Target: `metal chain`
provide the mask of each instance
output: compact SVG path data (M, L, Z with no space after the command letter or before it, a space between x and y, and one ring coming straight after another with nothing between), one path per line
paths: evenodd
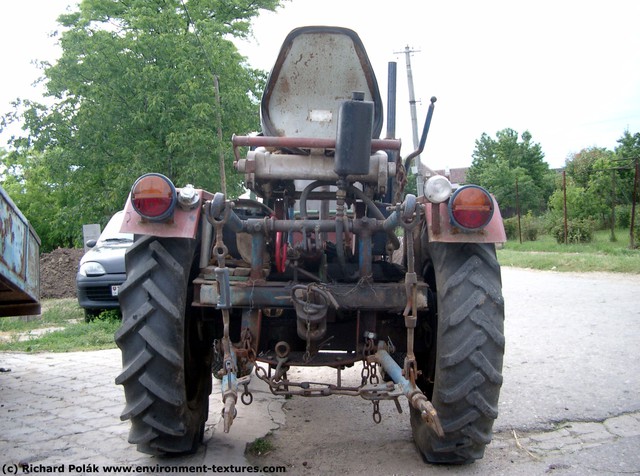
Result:
M239 379L238 380L238 385L242 385L244 389L240 399L244 405L249 406L253 401L253 394L249 391L248 387L250 380L251 376L248 375Z
M373 403L373 415L372 415L374 423L378 424L381 422L382 418L379 408L379 400L375 400L371 403Z
M247 358L250 363L255 363L257 357L254 349L253 348L253 337L251 332L249 328L244 328L241 333L240 347L246 351Z
M369 384L366 391L368 395L360 394L364 398L371 399L373 407L373 420L376 424L380 423L382 418L379 408L379 401L382 399L389 399L389 393L384 391L380 392L378 391L380 380L377 369L377 363L369 358L374 354L375 348L375 343L373 338L367 336L364 352L363 368L361 374L361 389L363 391L368 379Z
M369 378L370 371L369 366L370 368L370 365L366 359L364 360L363 361L363 367L361 373L361 386L364 386L367 382Z
M365 386L368 380L370 383L374 383L371 380L372 370L371 370L374 365L369 362L369 356L373 354L375 345L373 338L367 338L363 352L364 357L363 362L363 368L361 372L361 386Z
M303 355L303 360L306 364L307 363L311 360L311 354L310 350L311 350L310 328L311 325L310 320L307 319L306 324L306 349L304 354Z
M372 362L371 367L371 373L369 379L369 383L373 385L377 385L380 381L377 371L377 364Z

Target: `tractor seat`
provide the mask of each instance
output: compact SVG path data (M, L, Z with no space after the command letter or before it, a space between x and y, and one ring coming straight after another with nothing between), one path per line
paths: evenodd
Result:
M342 102L351 99L353 91L362 91L365 95L364 100L374 102L374 116L372 132L372 139L379 138L383 123L382 103L375 75L361 40L355 32L346 28L322 26L309 26L295 29L286 37L274 67L271 72L261 102L261 112L262 132L264 136L336 139L338 112Z

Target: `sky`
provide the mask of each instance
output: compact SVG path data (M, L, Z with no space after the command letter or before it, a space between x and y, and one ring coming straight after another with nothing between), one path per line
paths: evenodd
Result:
M433 169L470 166L476 141L484 133L494 137L497 131L507 128L531 133L534 142L539 143L550 167L561 167L568 156L588 147L615 148L623 132L640 133L640 28L636 25L640 14L640 3L636 0L457 0L447 1L397 0L393 2L374 0L288 0L276 13L264 12L254 21L252 38L237 45L253 67L270 70L287 33L295 27L307 25L331 25L353 28L361 37L375 71L386 108L387 62L397 61L397 136L403 140L402 156L406 156L413 148L404 47L412 48L411 62L420 132L431 96L438 98L422 161ZM56 29L55 18L74 2L67 0L0 0L0 36L3 71L0 90L0 114L9 111L11 101L17 97L40 99L41 90L31 85L40 75L31 60L55 60L59 52L50 33ZM0 139L0 147L6 140L6 134Z

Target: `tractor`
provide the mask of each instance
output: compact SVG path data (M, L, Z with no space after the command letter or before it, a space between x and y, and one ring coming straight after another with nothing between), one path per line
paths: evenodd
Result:
M127 278L118 293L124 321L114 337L122 353L123 369L115 381L124 387L126 405L120 418L131 421L129 441L146 454L191 454L201 445L214 381L221 387L224 432L229 432L241 405L252 403L251 379L263 380L274 395L310 397L348 395L371 401L373 421L380 422L380 401L407 399L412 432L417 447L426 462L464 464L483 457L485 446L490 443L502 380L504 303L495 245L506 241L500 210L493 196L481 186L452 184L448 178L426 167L419 195L404 192L413 159L423 151L436 100L431 100L418 149L402 157L401 141L388 132L382 140L383 106L376 78L361 39L354 31L342 27L312 26L295 29L286 37L260 100L261 132L255 135L233 135L234 166L251 198L232 198L186 185L179 189L164 175L150 172L135 180L126 203L122 231L135 234L135 240L125 256ZM336 381L319 383L288 379L291 367L329 367L336 370ZM359 385L344 385L340 372L355 365L362 366ZM395 121L395 110L386 121Z

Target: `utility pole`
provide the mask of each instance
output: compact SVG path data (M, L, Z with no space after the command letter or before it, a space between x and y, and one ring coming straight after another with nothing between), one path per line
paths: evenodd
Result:
M640 178L640 169L639 158L637 157L633 159L635 163L634 168L634 176L632 200L632 207L630 225L630 249L635 249L635 223L636 207L636 203L638 196L638 186Z
M419 146L418 130L416 106L411 63L411 53L420 52L420 50L413 50L407 45L403 51L397 51L393 53L395 54L405 53L407 74L410 110L412 126L414 150L417 150ZM423 182L421 162L420 155L414 158L416 167L417 192L419 196L423 194Z

